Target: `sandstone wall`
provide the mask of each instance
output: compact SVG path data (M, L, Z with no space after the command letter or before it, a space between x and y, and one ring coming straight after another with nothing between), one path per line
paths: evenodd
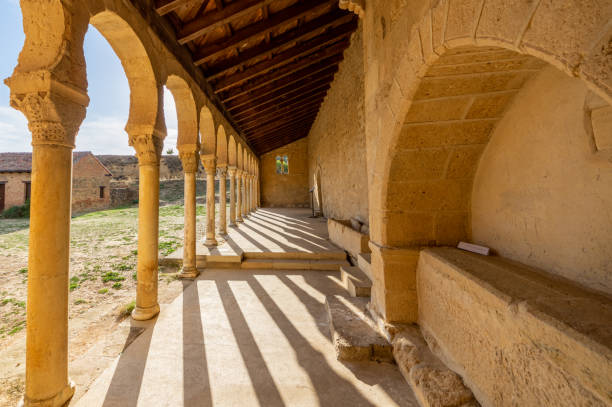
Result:
M579 282L595 289L612 293L612 162L596 153L589 121L586 99L590 92L583 83L549 66L521 90L497 126L483 154L474 182L472 200L472 232L475 242L490 246L502 255Z
M263 207L310 207L310 198L308 182L308 139L304 138L280 148L267 153L260 157L261 167L261 203ZM289 174L276 174L276 156L288 156L289 164Z
M23 205L25 197L25 186L24 181L30 181L31 177L31 173L0 173L0 181L6 181L5 188L5 202L4 209L8 209L14 206Z
M355 217L368 224L368 191L365 152L364 81L363 50L363 29L361 23L357 32L352 36L350 46L344 53L344 58L334 79L333 85L328 92L308 136L309 160L308 164L309 186L320 188L320 193L315 193L315 208L322 208L324 215L331 218L344 219ZM322 199L322 207L318 201L319 195Z
M110 186L111 177L93 156L89 155L82 158L74 165L73 172L72 199L72 212L76 213L107 208L111 205ZM100 187L104 187L103 198L100 197Z

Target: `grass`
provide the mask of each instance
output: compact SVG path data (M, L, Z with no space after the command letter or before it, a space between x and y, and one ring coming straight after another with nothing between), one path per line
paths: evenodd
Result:
M118 318L121 319L130 316L135 307L135 301L132 301L120 307L118 313Z
M114 289L121 289L122 287L122 283L118 282L117 282L112 285L113 290Z
M24 268L19 269L17 272L21 274L27 274L28 270L25 266Z
M104 294L108 293L109 290L107 288L104 288L99 290L98 291L99 294Z
M110 281L117 282L125 280L125 277L121 276L118 272L110 272L110 271L101 276L103 282L108 282Z

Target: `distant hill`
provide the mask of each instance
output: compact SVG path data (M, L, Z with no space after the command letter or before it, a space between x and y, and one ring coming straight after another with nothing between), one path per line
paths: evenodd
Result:
M113 175L113 180L118 181L132 181L138 179L138 159L133 155L95 155L110 171ZM160 167L160 180L172 180L183 179L182 165L178 155L162 155ZM203 167L199 166L198 177L204 177Z

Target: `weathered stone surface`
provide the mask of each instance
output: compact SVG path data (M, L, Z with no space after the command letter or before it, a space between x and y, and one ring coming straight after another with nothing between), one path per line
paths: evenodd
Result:
M338 360L353 361L362 361L369 360L383 362L393 362L392 348L385 338L375 330L373 322L365 310L367 303L367 298L349 298L336 295L326 297L326 302L332 339Z
M344 266L340 268L342 283L352 297L370 297L372 283L366 274L358 267L352 266L353 267Z
M302 139L265 154L261 158L261 201L263 206L274 207L310 207L310 198L308 183L308 139ZM276 167L276 158L287 156L289 161L289 170L288 174L278 174Z
M328 219L327 224L329 237L332 242L343 249L347 251L355 258L361 253L368 252L369 248L368 244L369 240L368 235L362 233L352 228L348 221L342 220Z

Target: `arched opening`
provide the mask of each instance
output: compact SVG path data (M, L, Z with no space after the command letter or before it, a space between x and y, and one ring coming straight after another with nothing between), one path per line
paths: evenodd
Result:
M166 82L166 88L169 92L164 92L164 110L167 128L168 136L166 147L170 148L175 145L180 150L182 145L191 148L199 147L199 142L197 114L196 106L192 91L186 81L180 77L175 75L170 75Z
M237 164L237 157L236 144L235 139L233 135L232 134L229 138L228 145L228 165L231 166L235 167Z
M200 135L201 141L200 152L201 156L206 157L214 157L216 153L216 145L217 137L215 129L215 125L213 117L211 112L205 105L200 112Z
M612 249L609 230L612 230L612 179L608 176L611 164L603 150L599 152L590 123L593 110L598 121L610 107L600 98L588 108L589 91L581 80L572 78L535 57L496 47L462 47L448 51L430 66L416 89L400 133L387 151L381 208L379 249L373 252L373 265L382 272L380 285L373 294L374 306L393 320L415 320L416 298L414 275L419 250L424 246L455 246L460 241L474 241L491 247L500 254L603 291L612 292L609 254ZM607 144L600 141L599 148Z

